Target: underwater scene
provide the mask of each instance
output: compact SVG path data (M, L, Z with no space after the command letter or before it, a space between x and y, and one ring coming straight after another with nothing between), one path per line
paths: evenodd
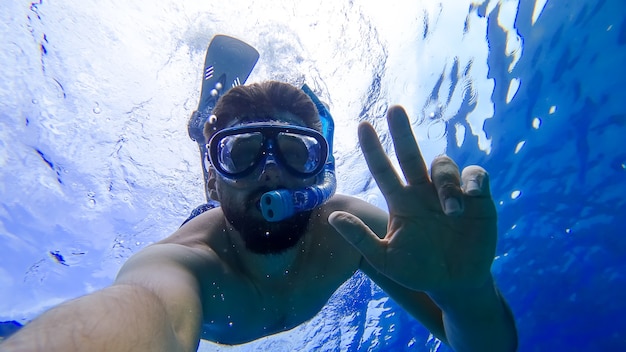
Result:
M134 2L118 0L4 1L0 15L0 339L8 336L51 307L110 285L124 262L141 249L170 235L205 198L201 163L196 144L188 137L187 122L198 105L206 47L217 33L235 37L254 47L261 55L247 83L275 80L310 86L327 105L335 120L334 150L338 193L353 195L386 210L386 203L364 160L357 139L357 124L368 120L377 130L389 155L395 154L384 116L389 106L404 105L427 163L445 153L462 167L476 163L489 171L491 188L497 206L499 239L491 273L514 314L519 336L519 351L617 351L626 350L626 230L620 222L626 214L626 65L626 5L620 0L475 0L249 1L216 2L211 0ZM360 271L337 290L318 315L298 328L233 347L202 341L198 351L450 351Z

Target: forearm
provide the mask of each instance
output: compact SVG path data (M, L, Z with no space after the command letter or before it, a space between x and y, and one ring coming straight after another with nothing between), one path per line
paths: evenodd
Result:
M491 279L483 286L476 289L443 294L429 294L442 310L444 328L448 344L457 352L468 351L497 351L508 352L517 350L517 333L513 315L508 305Z
M172 327L168 322L166 311L158 297L150 291L139 286L117 285L65 303L48 311L27 325L0 346L0 351L87 351L176 351L181 350Z

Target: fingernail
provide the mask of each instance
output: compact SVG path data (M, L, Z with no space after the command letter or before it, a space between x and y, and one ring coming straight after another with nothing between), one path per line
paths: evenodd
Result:
M462 208L459 201L457 199L453 198L449 198L445 200L445 207L444 212L448 215L457 215L461 213L463 209Z
M467 181L466 189L466 193L471 196L476 196L481 194L482 193L481 189L482 187L478 179L472 179Z

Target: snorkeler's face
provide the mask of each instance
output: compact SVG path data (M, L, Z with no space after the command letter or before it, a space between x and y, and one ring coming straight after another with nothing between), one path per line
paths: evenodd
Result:
M311 212L300 212L290 218L277 222L268 222L262 215L259 204L261 196L266 192L279 189L299 189L313 185L316 181L316 177L303 178L295 176L271 158L267 158L251 173L245 177L234 180L216 174L215 188L224 214L229 223L240 233L248 249L254 253L265 254L279 253L297 244L306 231ZM305 125L298 118L290 113L270 122L279 125L292 125L301 126ZM246 124L236 123L229 127L247 125ZM264 123L269 121L258 121Z

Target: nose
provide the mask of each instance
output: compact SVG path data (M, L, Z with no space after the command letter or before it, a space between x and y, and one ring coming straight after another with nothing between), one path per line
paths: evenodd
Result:
M277 186L281 183L282 177L282 172L281 168L277 165L276 161L271 153L266 156L261 172L259 176L259 181L265 185L272 187L273 186Z

